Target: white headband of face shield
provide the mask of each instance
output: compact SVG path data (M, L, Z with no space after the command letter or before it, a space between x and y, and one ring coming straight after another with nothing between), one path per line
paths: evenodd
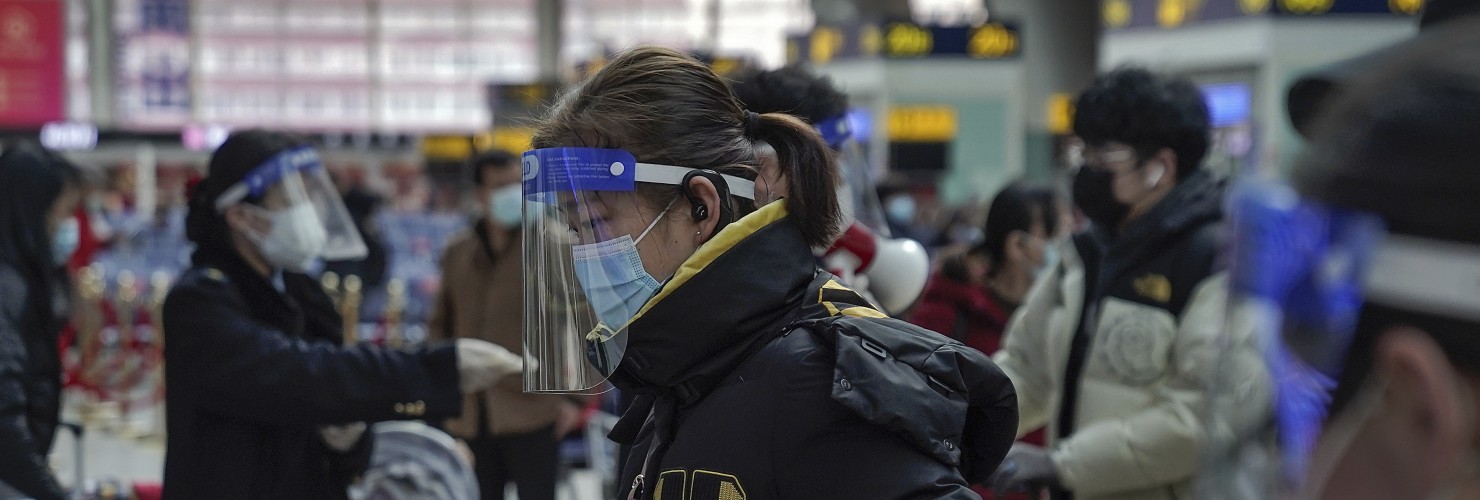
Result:
M1480 247L1430 239L1390 234L1382 242L1374 255L1364 286L1367 301L1395 307L1405 310L1480 322Z
M666 165L643 163L638 162L634 174L634 181L639 182L672 185L678 186L683 184L684 176L696 169ZM755 201L755 182L726 174L721 174L731 195Z

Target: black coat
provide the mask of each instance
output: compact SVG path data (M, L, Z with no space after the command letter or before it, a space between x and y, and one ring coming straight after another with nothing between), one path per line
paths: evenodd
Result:
M168 437L163 496L173 499L343 498L347 484L368 465L369 439L364 439L346 455L326 448L317 430L320 426L361 421L370 422L414 417L431 419L461 414L461 401L454 348L447 346L410 353L370 346L341 347L341 321L330 300L317 283L306 275L283 273L283 293L234 254L202 251L169 294L162 309L165 340Z
M64 494L45 461L57 428L60 408L61 372L57 335L62 325L65 299L37 300L31 294L36 293L14 268L0 265L0 481L28 496L43 500L62 499ZM33 304L52 304L51 310L42 310Z
M732 224L692 257L629 328L626 351L612 382L640 395L612 433L614 439L636 443L624 466L622 498L632 493L630 485L641 484L638 498L723 499L815 499L978 498L967 485L990 474L1010 446L1017 427L1016 402L1010 381L987 357L943 336L888 318L818 268L795 223L778 215L772 206Z

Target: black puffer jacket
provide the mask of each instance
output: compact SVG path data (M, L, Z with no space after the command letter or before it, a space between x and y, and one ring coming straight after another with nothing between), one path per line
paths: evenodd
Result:
M967 483L986 479L1007 451L1016 429L1016 404L1011 383L986 356L945 337L884 316L832 276L817 269L810 250L780 204L772 204L730 225L692 256L630 327L626 352L613 382L639 395L611 437L635 444L623 474L624 484L640 486L622 496L695 499L976 498Z
M0 265L0 482L28 496L44 500L64 498L64 493L47 466L46 459L54 437L60 408L61 374L57 335L65 321L65 299L59 296L48 300L38 300L19 272L10 267ZM33 306L37 304L51 304L50 310Z

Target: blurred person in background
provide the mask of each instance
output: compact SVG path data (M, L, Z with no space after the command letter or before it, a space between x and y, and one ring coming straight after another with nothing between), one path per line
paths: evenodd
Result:
M1292 169L1290 186L1256 179L1241 183L1234 199L1233 282L1238 316L1260 326L1257 344L1266 349L1268 375L1276 381L1275 411L1258 425L1227 424L1242 447L1232 463L1205 485L1207 498L1388 499L1480 499L1480 244L1480 167L1473 158L1475 137L1480 136L1480 18L1472 17L1422 31L1417 38L1365 57L1342 78L1340 94L1316 103L1305 129L1311 141ZM1234 376L1219 388L1228 408L1252 401ZM1457 7L1456 2L1436 2L1430 7Z
M1004 347L994 356L1020 392L1020 434L1048 425L1049 447L1016 444L993 483L999 491L1048 488L1054 498L1187 499L1205 449L1207 389L1205 377L1220 356L1258 364L1256 351L1219 352L1215 343L1225 308L1227 274L1215 266L1222 218L1220 183L1200 167L1209 144L1209 112L1198 89L1190 83L1129 66L1101 75L1077 99L1073 130L1087 145L1073 185L1074 201L1093 224L1060 248L1061 261L1031 292L1009 325Z
M1015 418L1010 384L984 355L938 335L889 318L817 266L812 249L829 243L838 232L837 168L829 148L816 131L791 115L747 112L715 73L692 58L666 48L638 48L621 55L559 99L534 135L534 149L523 156L528 231L564 234L559 244L527 237L525 256L530 285L546 287L551 293L527 296L527 317L540 317L551 297L583 296L592 305L567 318L532 325L527 345L561 345L525 376L528 385L583 368L639 396L613 432L614 440L636 442L623 477L623 498L977 498L966 482L986 478L1010 444ZM759 207L757 143L761 140L772 147L788 181L784 198ZM578 378L559 390L600 387ZM946 362L924 366L923 352ZM868 401L890 401L877 408Z
M315 151L301 140L283 133L253 130L233 134L212 154L208 174L190 195L186 236L197 245L189 267L163 303L166 366L167 442L164 477L165 498L344 498L347 485L368 463L370 447L365 423L385 420L452 416L461 413L462 394L481 390L523 366L519 357L490 343L468 339L415 352L403 352L371 345L342 346L342 319L318 281L303 274L316 258L356 258L364 253L363 245Z
M1059 227L1058 204L1051 189L1017 181L1000 191L990 205L983 231L983 241L960 254L943 258L939 269L932 278L923 298L910 317L911 322L931 330L943 333L987 354L993 354L998 350L1008 319L1023 301L1037 277L1045 275L1057 261L1057 245L1066 228Z
M477 155L470 164L475 188L474 192L480 210L468 230L452 239L441 259L441 286L429 318L430 335L435 339L475 338L490 341L517 354L523 354L523 281L521 168L514 155L496 150ZM450 434L465 439L476 457L475 467L484 499L503 499L506 483L515 483L520 500L553 500L555 496L560 440L579 426L581 408L568 397L525 393L519 379L510 378L479 394L466 394L462 414L445 422L444 427Z
M47 500L65 499L65 492L53 476L47 459L58 425L61 406L61 361L57 336L69 317L69 283L63 266L76 248L79 234L73 214L80 201L80 178L75 166L33 144L10 144L0 147L0 498L26 497Z
M882 201L885 214L885 219L892 235L914 239L923 243L934 239L916 226L919 218L919 208L916 198L908 189L887 187L880 186L879 196Z

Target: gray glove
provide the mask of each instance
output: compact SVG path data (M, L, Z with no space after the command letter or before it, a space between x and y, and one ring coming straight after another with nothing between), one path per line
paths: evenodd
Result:
M455 341L461 392L472 393L484 391L506 376L519 373L525 368L523 358L498 345L480 340L463 338Z
M1014 444L990 480L993 490L1000 492L1034 492L1047 488L1062 489L1057 469L1048 451L1041 447L1020 442Z
M330 448L341 453L349 452L360 439L368 426L363 422L357 422L338 426L325 426L320 428L321 439Z

